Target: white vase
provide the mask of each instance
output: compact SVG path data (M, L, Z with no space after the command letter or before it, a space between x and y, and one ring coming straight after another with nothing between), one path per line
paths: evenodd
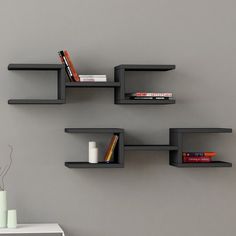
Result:
M98 148L90 148L89 157L89 163L98 163Z
M0 210L2 211L6 211L7 209L7 192L5 191L0 191Z
M15 209L13 210L8 210L7 219L7 227L10 228L16 228L17 226L17 213Z
M5 191L0 191L0 228L6 228L7 226L7 192Z
M7 226L7 211L0 210L0 228L6 228Z

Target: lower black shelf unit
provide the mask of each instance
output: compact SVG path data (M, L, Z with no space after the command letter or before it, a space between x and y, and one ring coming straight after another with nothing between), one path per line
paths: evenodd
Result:
M118 144L114 152L114 162L110 163L101 162L99 163L93 164L86 162L65 162L65 166L69 168L124 168L124 151L169 151L169 164L176 167L192 168L197 167L231 167L232 163L220 161L215 161L207 163L185 163L182 161L183 143L183 137L184 133L231 133L233 129L223 128L178 128L170 129L169 133L170 135L170 145L154 145L156 144L148 145L144 145L124 144L124 130L116 128L66 128L64 132L71 133L105 133L118 134L119 138Z

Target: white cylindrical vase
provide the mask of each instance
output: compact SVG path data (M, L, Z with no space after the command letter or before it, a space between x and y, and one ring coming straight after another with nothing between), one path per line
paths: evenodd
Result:
M92 157L91 150L92 148L96 148L96 142L94 141L89 141L88 146L88 155L89 163L91 158L89 157Z
M89 153L89 163L98 163L98 148L94 147L96 148L90 148Z
M7 226L7 211L6 210L4 211L5 210L0 210L0 228L6 228Z
M13 210L8 210L7 219L7 227L10 228L16 228L17 226L17 213L15 209Z
M6 228L7 226L7 192L5 191L0 191L0 228Z
M5 191L0 191L0 211L6 211L7 209L7 192Z

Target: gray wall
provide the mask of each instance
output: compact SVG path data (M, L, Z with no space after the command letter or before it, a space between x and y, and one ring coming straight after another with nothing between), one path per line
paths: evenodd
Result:
M193 236L206 235L211 236L236 235L236 205L235 168L209 169L179 169L168 165L168 152L130 152L125 154L126 164L125 169L66 169L63 162L73 160L86 160L88 137L63 133L64 127L113 127L124 128L126 132L126 143L168 143L168 128L173 127L231 127L236 130L235 94L236 78L235 60L236 60L235 1L205 0L152 0L142 1L122 0L118 1L110 0L91 1L74 0L64 1L4 0L0 6L1 53L0 60L0 107L1 111L0 126L1 161L7 161L9 151L7 147L8 142L14 146L14 164L6 180L10 208L17 208L20 222L59 222L69 236L141 236L145 235L154 236ZM40 97L51 98L55 96L55 75L51 73L12 72L7 70L8 63L58 63L57 50L68 49L79 73L106 74L113 81L113 67L122 63L130 63L177 64L177 69L171 72L130 75L128 83L136 88L163 91L172 91L177 99L177 105L161 106L131 106L113 105L113 89L83 89L67 90L67 105L32 106L7 105L8 98L25 98ZM236 136L232 134L202 135L192 136L186 139L193 150L216 150L219 154L217 158L235 163L235 146Z

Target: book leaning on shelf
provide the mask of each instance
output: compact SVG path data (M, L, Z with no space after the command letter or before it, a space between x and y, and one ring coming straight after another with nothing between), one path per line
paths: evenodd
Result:
M104 158L105 162L109 163L110 161L115 148L118 140L118 135L113 135L109 144Z
M63 50L65 51L59 51L58 53L62 63L65 64L65 67L68 78L69 78L70 82L76 82L80 81L80 79L76 71L69 54L67 50Z
M69 54L67 50L62 50L58 52L60 59L63 64L65 64L65 67L66 73L71 83L72 82L106 82L107 80L107 79L106 75L80 75L80 77L76 71Z

